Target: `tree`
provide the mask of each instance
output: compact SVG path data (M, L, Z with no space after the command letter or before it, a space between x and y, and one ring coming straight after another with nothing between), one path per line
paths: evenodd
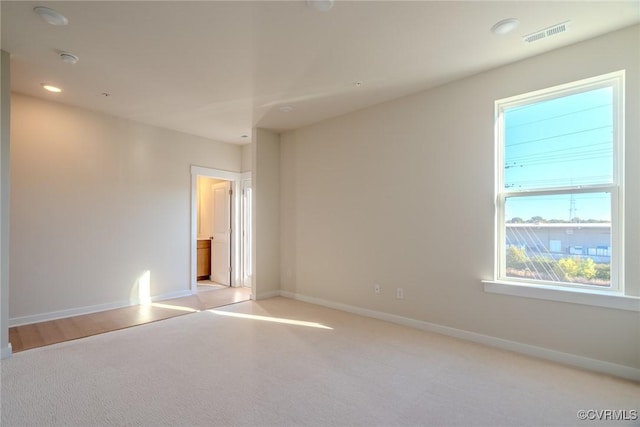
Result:
M592 258L588 258L581 261L578 266L578 276L583 277L587 279L592 279L596 276L597 272L595 263Z
M567 277L568 278L572 278L578 276L578 263L572 258L563 258L558 261L558 264Z
M524 223L524 220L520 217L515 217L508 221L506 222L513 223Z
M507 267L516 268L523 268L529 259L526 254L524 249L513 246L508 248L506 256L506 263Z
M596 274L595 278L601 280L608 282L610 281L610 265L606 264L598 264L594 267L596 267Z
M551 223L568 223L568 221L567 220L559 219L551 219L546 222Z
M543 223L547 221L543 218L544 217L539 216L534 216L529 220L526 222L531 223Z

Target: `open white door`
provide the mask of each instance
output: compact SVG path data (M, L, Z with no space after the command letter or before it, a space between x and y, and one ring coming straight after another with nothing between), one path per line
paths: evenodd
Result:
M231 185L229 181L216 184L212 185L213 214L213 237L211 247L211 280L222 285L230 286L231 268Z
M241 281L243 286L248 287L252 287L252 260L251 253L252 231L251 221L252 215L252 191L251 178L242 180L242 218L242 252L241 256L242 262Z

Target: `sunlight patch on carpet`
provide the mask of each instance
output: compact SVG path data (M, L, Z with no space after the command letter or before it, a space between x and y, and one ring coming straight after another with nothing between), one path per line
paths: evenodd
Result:
M316 322L311 322L289 319L255 315L249 314L230 312L215 310L207 310L211 313L222 316L232 317L246 319L263 321L279 323L324 329L333 330L333 328L327 326Z

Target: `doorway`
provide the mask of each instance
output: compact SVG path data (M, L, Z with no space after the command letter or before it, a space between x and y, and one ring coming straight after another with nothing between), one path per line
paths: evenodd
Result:
M199 290L208 290L231 285L231 242L232 232L231 221L233 213L231 208L232 198L231 182L203 176L197 176L197 183L197 278Z
M191 293L198 293L198 279L207 279L203 284L210 285L207 289L238 288L245 286L247 282L243 277L247 242L243 237L245 233L245 210L243 194L243 183L247 178L247 174L243 174L195 166L191 166L191 257L190 282ZM198 257L202 261L208 258L210 268L208 276L206 270L199 269ZM198 209L201 203L206 209Z

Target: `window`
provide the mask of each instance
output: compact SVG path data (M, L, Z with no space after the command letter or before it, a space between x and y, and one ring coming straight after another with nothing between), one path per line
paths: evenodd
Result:
M497 245L496 280L608 291L622 291L623 181L623 102L624 72L618 72L544 90L496 101L497 179Z

